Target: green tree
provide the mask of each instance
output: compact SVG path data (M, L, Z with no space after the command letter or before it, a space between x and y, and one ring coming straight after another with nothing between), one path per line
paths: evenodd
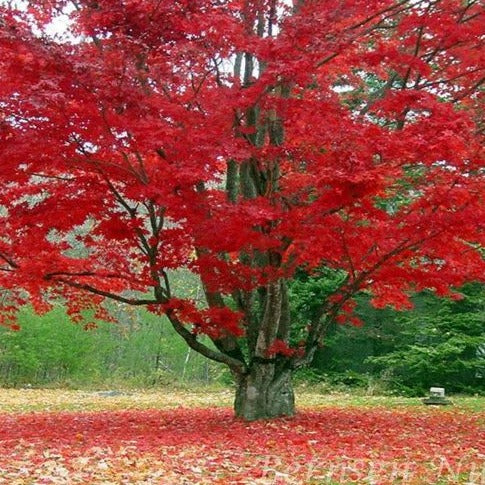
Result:
M448 299L439 300L429 294L422 296L423 300L421 310L402 314L399 318L403 331L399 344L394 350L384 355L368 358L368 362L372 363L379 369L390 373L393 387L412 394L423 394L432 386L443 386L453 392L483 392L485 375L485 359L483 353L485 342L485 299L482 285L472 284L463 288L464 299L456 301Z

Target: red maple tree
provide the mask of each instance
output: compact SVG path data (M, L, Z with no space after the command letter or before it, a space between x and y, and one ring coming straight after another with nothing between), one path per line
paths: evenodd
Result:
M237 381L235 414L252 419L294 414L291 371L309 362L329 323L350 314L353 295L364 290L373 293L375 305L408 306L407 292L429 288L444 296L468 279L483 279L483 160L479 138L483 135L484 25L481 5L473 0L343 0L339 2L259 0L37 0L19 10L2 4L0 23L0 287L8 291L8 303L3 303L4 324L14 324L15 307L30 300L40 312L62 297L75 317L84 308L95 308L97 317L103 317L102 299L109 298L165 315L189 346L209 358L228 365ZM304 341L295 349L288 344L291 327L287 283L297 267L310 271L321 266L340 270L346 276L307 327ZM181 267L200 275L207 302L205 309L180 296L170 284L170 272ZM215 345L207 346L199 336L206 333ZM64 18L62 33L51 25Z

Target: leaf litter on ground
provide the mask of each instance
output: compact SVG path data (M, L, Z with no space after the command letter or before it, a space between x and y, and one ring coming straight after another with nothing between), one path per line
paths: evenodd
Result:
M447 408L433 408L417 405L419 401L391 398L391 406L384 406L381 398L369 398L341 395L320 397L304 391L299 401L301 409L296 417L249 423L235 418L229 406L232 396L230 390L188 391L167 390L101 395L97 392L42 390L1 390L0 439L0 485L39 484L280 484L329 484L342 483L395 484L453 483L482 484L485 476L485 413L471 409L469 399Z

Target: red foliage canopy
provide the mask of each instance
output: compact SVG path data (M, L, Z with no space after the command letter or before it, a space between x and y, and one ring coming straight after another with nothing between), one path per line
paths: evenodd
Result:
M108 297L167 314L210 334L239 333L241 315L215 305L201 312L190 302L178 300L169 287L168 270L185 267L201 275L208 295L229 295L291 276L296 267L314 268L320 265L345 270L347 278L326 309L336 315L355 291L372 290L375 305L407 306L406 291L430 288L443 295L467 279L483 279L483 162L480 139L483 133L484 23L479 2L452 0L351 0L298 2L271 0L175 0L159 2L144 0L44 0L29 2L26 10L0 6L0 286L8 291L5 310L29 299L41 310L56 296L68 297L73 314Z

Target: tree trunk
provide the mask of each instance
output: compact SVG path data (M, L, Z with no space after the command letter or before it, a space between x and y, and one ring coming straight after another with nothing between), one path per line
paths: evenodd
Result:
M241 417L249 421L260 419L265 419L286 416L293 416L295 413L294 396L291 378L292 374L290 368L276 373L276 366L274 362L269 360L265 362L254 362L248 374L240 376L236 382L237 386L234 407L236 416Z

